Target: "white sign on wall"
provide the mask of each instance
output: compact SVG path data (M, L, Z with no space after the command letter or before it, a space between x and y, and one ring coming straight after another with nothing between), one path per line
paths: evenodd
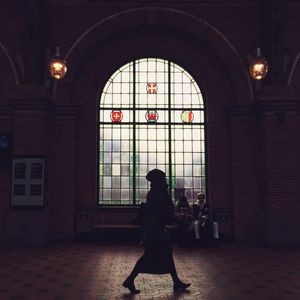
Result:
M12 183L11 202L11 206L43 206L44 202L44 172L45 162L44 158L13 158L12 165Z

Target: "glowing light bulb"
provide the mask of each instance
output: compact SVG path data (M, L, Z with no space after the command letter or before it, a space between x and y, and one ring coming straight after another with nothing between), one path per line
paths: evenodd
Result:
M261 80L265 78L267 74L268 70L268 63L267 61L261 54L260 48L257 48L256 52L256 56L249 68L250 73L251 77L255 80Z
M67 68L66 61L61 58L59 53L59 49L57 46L56 51L56 53L49 63L49 72L52 77L59 80L60 79L62 79L65 75L67 71Z

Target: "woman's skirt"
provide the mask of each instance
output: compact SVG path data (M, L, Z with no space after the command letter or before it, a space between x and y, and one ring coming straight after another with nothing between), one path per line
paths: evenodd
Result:
M161 243L146 244L145 247L144 253L138 262L139 266L139 273L160 274L166 274L171 272L172 268L174 269L174 263L173 258L172 247L170 241L166 241Z

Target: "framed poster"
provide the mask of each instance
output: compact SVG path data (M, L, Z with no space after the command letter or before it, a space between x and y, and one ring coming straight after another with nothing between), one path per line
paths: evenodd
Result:
M22 157L18 157L12 159L12 183L11 202L11 206L16 207L42 207L44 204L44 184L45 162L45 158Z

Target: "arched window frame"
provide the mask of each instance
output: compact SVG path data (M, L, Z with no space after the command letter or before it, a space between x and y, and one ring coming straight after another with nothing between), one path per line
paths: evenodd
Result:
M205 131L205 114L204 103L201 92L196 82L188 72L173 62L156 58L146 58L133 61L118 69L110 78L106 84L101 95L99 106L99 140L98 197L98 205L136 205L145 201L145 197L139 198L141 174L137 174L139 164L137 157L142 153L137 144L141 141L137 135L142 126L147 127L155 127L166 126L168 138L168 146L165 152L167 164L165 169L169 183L169 191L174 201L180 194L188 192L188 198L192 203L198 191L205 192L206 186ZM193 145L194 141L193 130L198 128L201 133L199 138L200 150L193 152L184 151L179 155L191 154L194 160L194 154L199 154L201 163L196 163L196 166L202 165L199 176L190 175L192 179L200 177L199 188L194 186L186 190L184 185L178 183L177 166L185 168L184 159L180 165L176 163L176 145L180 145L176 139L176 128L191 128L191 137L187 144ZM121 170L115 177L112 170L115 166L113 162L114 150L112 144L110 150L105 149L105 142L117 141L113 139L104 140L104 128L114 128L125 125L130 133L129 140L131 147L129 151L130 160L129 185L122 185L123 175ZM158 88L157 93L143 93L140 84L145 84L141 78L146 76L143 72L147 74L147 83L156 83L148 79L148 73L152 74L153 70L142 70L142 66L145 62L152 67L155 61L156 65L164 66L164 81L156 81ZM159 119L161 113L162 119L152 123L141 117L149 108L157 110ZM191 100L189 104L184 103L184 97L183 86L187 78L195 91L191 94ZM163 86L165 102L154 105L148 103L153 94L159 94L160 86ZM184 111L193 112L197 117L191 122L186 122L178 118ZM110 186L111 192L111 199L105 199L104 195L108 185L104 178L108 179L111 178ZM121 79L117 93L110 91L110 88L121 74ZM112 118L113 112L121 112L123 118L114 122ZM145 179L146 171L142 176L144 181L143 196L149 188L149 184ZM130 195L127 201L122 201L121 194L127 189ZM111 159L108 164L104 164L104 153L110 153ZM112 199L112 191L119 191L120 199ZM180 93L180 85L183 100L181 104L175 99ZM127 72L126 81L122 81L122 72ZM175 79L183 73L181 84ZM128 94L130 99L126 96L126 100L123 104L123 96ZM196 95L199 103L195 104L194 95ZM122 92L124 83L129 85ZM148 99L142 106L141 99ZM119 159L120 170L122 166L122 160ZM184 176L184 180L188 180L190 176ZM120 97L119 101L114 101L116 97ZM149 163L149 170L154 167ZM194 165L193 160L188 166ZM113 180L120 184L114 185ZM111 164L111 171L107 169ZM185 144L184 137L181 142ZM160 73L157 69L153 72Z

